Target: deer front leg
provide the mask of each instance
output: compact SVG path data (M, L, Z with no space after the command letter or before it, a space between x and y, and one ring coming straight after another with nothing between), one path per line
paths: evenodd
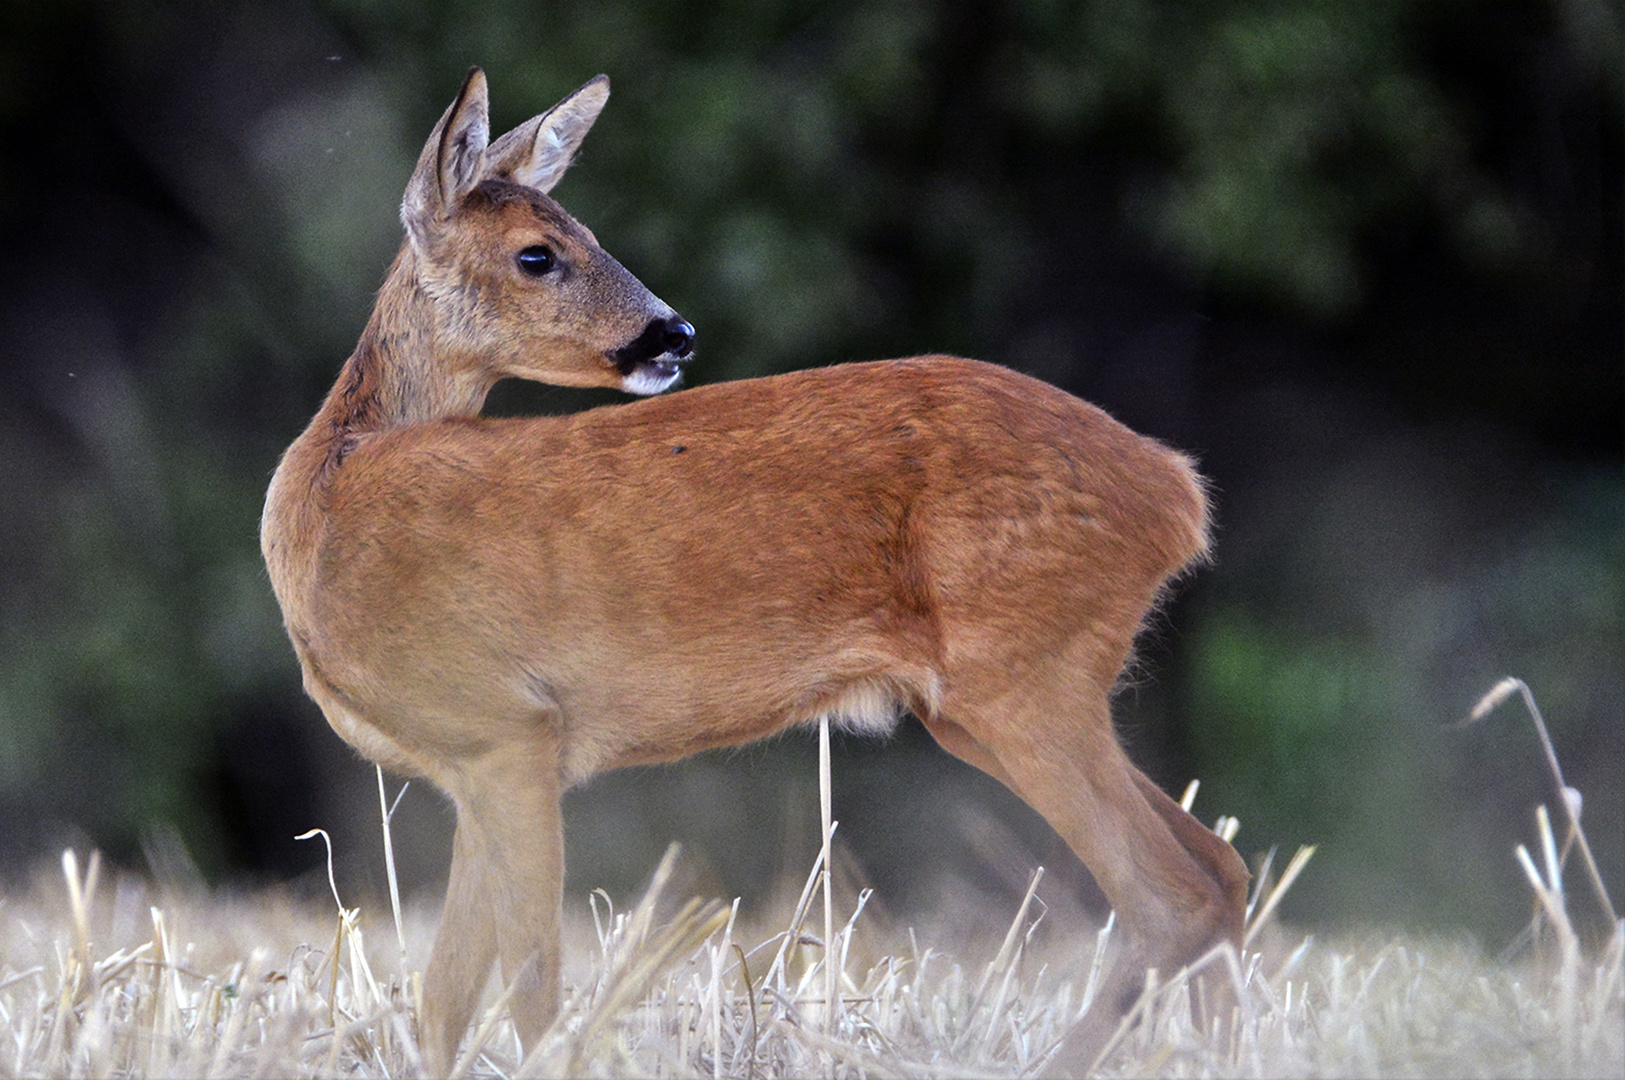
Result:
M564 858L558 758L550 742L537 747L533 759L506 762L508 782L497 789L500 796L488 812L490 830L496 838L501 876L495 922L503 979L513 987L509 1006L524 1052L534 1051L559 1011L561 953L560 928Z
M419 1027L425 1070L429 1076L449 1076L459 1045L473 1015L498 948L489 891L489 853L480 832L459 808L449 880L440 924L425 977Z
M556 724L545 721L491 740L491 748L476 758L463 760L441 780L456 804L458 819L451 874L443 915L426 978L421 1029L426 1068L436 1075L448 1072L480 998L493 959L500 957L503 980L514 987L508 1005L524 1050L534 1049L558 1012L563 848Z

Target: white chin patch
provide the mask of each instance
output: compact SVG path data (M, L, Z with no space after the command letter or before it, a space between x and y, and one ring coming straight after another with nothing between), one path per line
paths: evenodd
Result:
M674 385L681 378L681 369L674 363L639 364L631 373L623 377L622 388L629 393L645 396L659 394Z

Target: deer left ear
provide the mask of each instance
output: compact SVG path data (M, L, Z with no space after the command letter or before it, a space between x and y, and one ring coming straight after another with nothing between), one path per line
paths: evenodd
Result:
M485 176L507 179L547 192L555 186L574 158L584 138L598 117L609 97L609 78L601 73L549 110L514 129L492 144L486 154Z
M462 199L482 178L489 133L487 80L478 67L470 69L457 97L442 116L425 144L403 199L402 218L410 233L418 237L435 221L444 220Z

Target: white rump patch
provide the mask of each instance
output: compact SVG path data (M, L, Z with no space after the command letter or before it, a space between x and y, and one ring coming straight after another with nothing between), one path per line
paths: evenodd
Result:
M848 688L828 707L812 718L814 724L827 715L834 726L842 730L864 735L885 736L893 732L900 718L901 708L895 697L883 686L871 684L859 684Z

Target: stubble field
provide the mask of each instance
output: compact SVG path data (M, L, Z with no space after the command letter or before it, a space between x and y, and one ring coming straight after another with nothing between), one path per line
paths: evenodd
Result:
M1101 964L1111 958L1111 929L1058 934L1046 925L1041 870L1000 938L944 941L866 909L867 892L822 888L832 828L825 805L825 846L797 898L778 912L740 920L736 905L685 898L671 882L681 855L669 852L639 904L620 912L602 894L566 916L565 1008L547 1039L522 1060L497 985L456 1069L464 1076L857 1077L1019 1077L1075 1074L1081 1063L1057 1055L1062 1035L1087 1006ZM60 869L0 897L0 1076L396 1077L421 1075L414 1026L422 970L433 934L434 914L387 903L366 911L287 898L166 891L65 851ZM1093 1071L1100 1076L1625 1077L1625 929L1590 864L1583 830L1537 809L1534 851L1509 844L1529 881L1532 921L1519 946L1493 958L1468 940L1412 939L1381 929L1325 941L1275 922L1276 905L1313 852L1258 867L1243 951L1213 954L1198 967L1233 984L1239 1004L1228 1027L1195 1028L1188 973L1152 974L1141 1000Z

